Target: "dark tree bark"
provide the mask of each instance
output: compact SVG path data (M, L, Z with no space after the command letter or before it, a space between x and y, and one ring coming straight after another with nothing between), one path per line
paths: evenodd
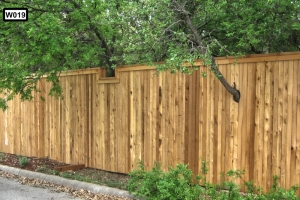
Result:
M196 43L201 54L206 55L207 53L207 47L204 45L202 40L197 30L193 24L190 18L190 14L185 8L186 2L181 4L177 3L179 2L175 0L173 0L174 10L176 12L184 16L183 17L185 22L192 32L194 39L195 43ZM211 70L221 82L228 92L230 92L233 96L234 101L238 103L240 99L240 91L236 89L236 85L234 82L233 86L231 86L222 74L218 68L217 63L216 65L215 58L211 55L209 55L209 60L211 60Z
M240 91L236 89L236 85L234 81L233 86L229 85L228 81L227 81L219 70L215 61L214 57L211 57L212 61L212 63L211 68L214 73L216 76L220 81L229 93L230 92L233 96L233 100L238 103L240 99Z

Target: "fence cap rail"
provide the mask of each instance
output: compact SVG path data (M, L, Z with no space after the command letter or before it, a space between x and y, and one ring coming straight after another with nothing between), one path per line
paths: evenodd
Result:
M105 78L101 78L96 82L101 84L104 83L119 83L120 81L118 78L114 77L107 77Z
M218 64L224 64L243 63L247 63L251 62L255 63L256 62L273 61L294 60L300 59L300 51L296 51L298 52L283 52L279 53L261 54L251 54L243 56L239 58L233 56L223 57L216 57L216 60ZM116 71L118 72L129 71L150 70L156 69L155 68L155 66L151 66L144 64L136 64L132 65L124 65L116 67ZM202 60L196 60L194 64L196 65L194 66L199 66L203 65L203 64ZM185 62L184 66L189 66L190 64ZM164 62L158 62L157 65L160 64L164 64Z
M249 63L264 62L273 61L296 60L300 60L300 50L295 52L283 52L279 53L261 54L251 54L243 56L244 57L237 58L233 56L223 57L216 57L216 61L219 65L223 65L237 63L237 64L242 63ZM106 69L101 67L81 69L75 70L64 71L59 74L59 76L83 75L86 74L99 74L100 76L98 83L119 83L119 72L133 71L152 70L156 70L155 64L152 66L144 64L134 64L132 65L125 65L117 66L115 70L116 76L114 77L105 77ZM203 66L203 60L197 60L194 62L195 66ZM189 63L185 63L184 66L189 66ZM165 62L158 62L156 64L162 64ZM47 76L42 76L45 77Z
M98 67L96 68L87 68L85 69L71 70L61 72L60 76L64 76L77 75L92 74L96 74L100 72L99 71L103 68Z
M261 54L252 54L246 55L242 57L237 59L237 58L233 56L225 57L220 57L216 58L217 63L219 64L223 64L242 63L247 63L251 62L255 63L257 62L276 61L291 60L295 60L300 59L300 51L296 52L283 52L279 53Z

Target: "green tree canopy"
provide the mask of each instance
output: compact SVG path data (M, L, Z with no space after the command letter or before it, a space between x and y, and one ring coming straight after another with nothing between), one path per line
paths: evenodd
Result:
M184 61L192 64L195 59L203 59L220 80L227 90L236 98L239 93L235 87L231 87L219 70L214 60L214 56L239 55L253 53L264 53L300 50L300 0L287 1L277 0L254 0L250 1L242 0L163 0L159 1L151 0L51 0L47 1L37 0L0 0L0 8L29 8L29 20L25 22L1 22L0 29L0 91L7 96L0 101L0 107L5 108L7 101L12 99L16 94L20 94L22 99L32 99L31 92L37 90L36 83L42 76L47 75L47 80L51 82L53 86L50 93L58 96L61 92L58 79L58 72L70 69L77 69L91 67L105 67L112 71L117 65L139 63L153 63L165 60L165 64L157 66L157 70L169 70L173 72L192 73L191 69L183 66Z

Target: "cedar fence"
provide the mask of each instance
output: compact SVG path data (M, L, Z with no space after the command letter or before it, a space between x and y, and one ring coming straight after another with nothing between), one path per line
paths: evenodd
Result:
M148 170L153 166L154 161L161 161L163 170L178 163L188 163L194 173L200 173L201 159L207 160L209 169L207 179L214 183L221 183L220 173L233 169L245 169L245 181L254 180L255 185L261 186L266 190L270 189L273 175L279 175L281 187L288 188L300 182L300 52L260 55L251 55L240 59L234 64L235 58L218 58L219 69L231 85L234 81L241 93L240 103L234 102L231 96L209 70L198 62L199 70L190 75L164 73L155 74L155 68L147 66L121 66L116 69L116 78L105 78L105 69L97 68L73 71L61 75L60 82L63 88L64 98L57 99L45 95L51 86L43 78L39 84L42 95L46 96L45 101L41 101L38 93L32 102L22 102L17 97L9 103L9 109L4 112L0 111L0 151L28 156L47 157L60 161L75 164L83 164L87 166L115 172L126 173L136 168L139 160L143 160ZM208 73L206 79L201 76L202 72Z

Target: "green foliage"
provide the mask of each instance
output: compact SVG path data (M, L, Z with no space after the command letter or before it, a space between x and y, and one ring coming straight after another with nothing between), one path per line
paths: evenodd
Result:
M21 168L29 164L30 160L25 156L18 156L19 162L19 164Z
M59 171L54 169L50 169L43 165L44 166L39 167L36 171L38 172L54 175L59 175Z
M99 184L104 184L108 186L109 187L119 188L121 189L125 189L127 188L123 186L125 185L120 181L114 180L105 180L107 181L99 182Z
M138 169L129 173L130 178L129 180L127 189L136 196L141 198L152 199L186 199L190 200L203 199L242 200L242 199L249 200L255 200L291 199L296 200L300 198L295 194L299 187L294 185L291 189L286 190L279 187L278 180L278 176L274 176L273 179L272 189L263 195L261 188L254 186L253 181L245 182L242 177L245 172L240 170L229 170L226 175L222 174L222 183L219 185L214 185L206 181L206 176L208 172L207 163L203 159L202 161L201 171L202 176L192 174L191 170L187 169L187 165L179 164L174 168L170 168L168 172L162 171L159 163L156 162L154 166L150 171L146 171L142 161L139 162ZM240 193L240 187L235 182L238 178L242 179L246 188L246 193Z
M296 199L300 199L300 198L296 196L296 192L299 188L299 186L297 185L292 187L291 189L287 190L284 189L279 187L278 180L279 182L279 178L276 174L273 178L272 188L266 195L267 199L289 199L293 200Z
M128 190L135 195L141 197L147 197L147 199L197 199L203 189L197 184L194 184L194 178L192 174L191 170L188 169L186 165L180 164L177 165L176 168L170 168L168 172L164 173L160 168L160 164L156 163L152 170L146 173L144 166L141 161L139 164L139 169L131 172L129 175L131 178L128 183Z
M59 177L60 176L64 178L72 179L80 181L89 182L91 182L91 179L81 175L69 172L61 172L63 173L59 173ZM57 173L56 175L58 175Z
M132 15L141 21L141 28L135 29L134 36L128 38L127 43L123 40L124 44L131 43L131 50L136 52L136 61L150 62L166 60L165 64L157 65L159 71L170 70L171 73L180 72L190 74L194 69L182 64L186 62L193 66L194 59L203 59L206 65L210 65L210 56L223 56L232 55L239 56L251 53L264 53L288 51L300 51L299 22L300 5L299 1L280 1L276 0L272 1L258 0L251 1L237 0L222 1L208 0L178 1L155 1L149 0L142 3L143 8L139 9L141 5L137 3L137 11ZM139 40L143 48L134 48L135 40ZM185 13L188 13L191 23L195 30L188 24ZM138 53L140 50L147 53L146 59L141 56L146 53ZM143 21L147 15L147 21ZM200 44L197 37L200 36Z
M5 158L5 154L1 152L0 153L0 162L4 160Z
M47 81L52 83L52 88L48 91L49 95L57 96L61 96L62 92L58 79L60 72L70 69L76 69L92 67L104 67L111 68L117 64L112 59L113 55L121 53L115 47L115 40L127 30L121 26L122 23L117 16L118 12L122 12L127 6L117 6L118 1L101 2L87 1L57 1L51 0L46 2L36 1L29 4L21 1L0 1L0 9L18 7L26 7L29 11L29 21L22 23L2 23L0 27L0 92L4 94L0 100L0 106L3 110L7 108L7 102L12 99L19 93L22 100L33 100L32 91L38 92L44 88L37 88L38 80L45 75L47 76Z
M29 100L33 99L32 92L40 92L44 87L38 88L38 80L43 76L48 76L47 81L52 82L52 88L46 93L56 96L60 96L62 92L58 79L60 72L65 70L92 67L107 67L109 75L114 75L113 70L117 65L145 63L155 65L159 71L169 70L173 73L178 72L190 74L197 69L194 65L194 59L203 59L206 66L211 64L211 56L222 56L233 55L238 56L251 53L264 53L300 50L300 4L299 0L291 1L269 0L254 0L250 1L240 0L195 0L183 1L163 0L159 1L153 0L134 1L130 0L91 1L93 0L78 1L50 0L46 2L40 1L32 1L28 4L24 1L0 1L0 11L4 8L24 7L29 9L29 20L25 22L9 23L2 23L0 27L0 92L3 94L0 99L0 108L6 109L9 101L19 94L22 100ZM154 64L160 61L165 61L165 64ZM202 72L203 78L207 75ZM4 13L0 13L1 18Z

